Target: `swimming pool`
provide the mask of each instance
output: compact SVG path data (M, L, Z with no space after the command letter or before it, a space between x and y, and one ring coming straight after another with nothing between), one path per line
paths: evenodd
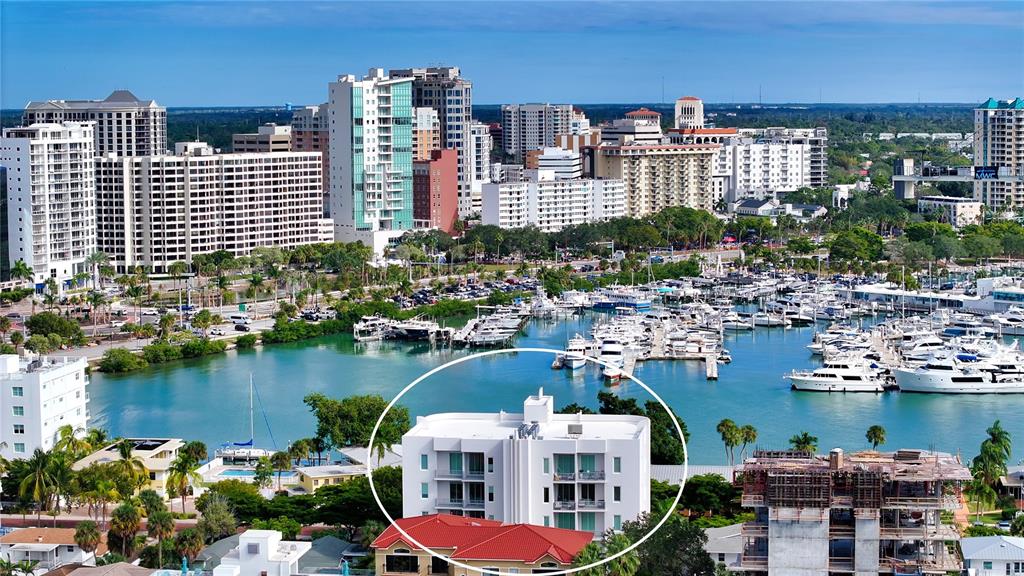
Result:
M255 471L248 469L228 469L217 474L217 476L224 477L235 477L250 478L255 476ZM283 478L290 478L296 476L296 472L291 470L287 471L282 471L279 475ZM278 473L276 470L274 473L274 478L276 478Z

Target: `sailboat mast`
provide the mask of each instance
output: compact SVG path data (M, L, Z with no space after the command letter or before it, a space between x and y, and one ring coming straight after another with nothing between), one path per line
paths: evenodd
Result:
M253 381L252 374L250 374L249 400L250 408L250 444L254 443L254 423L253 400Z

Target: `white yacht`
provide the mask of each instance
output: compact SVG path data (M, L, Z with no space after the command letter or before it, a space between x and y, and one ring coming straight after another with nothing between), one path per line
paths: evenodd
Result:
M353 336L355 341L360 342L381 340L391 325L391 320L378 316L363 316L360 320L353 325Z
M752 319L749 317L744 317L734 312L725 314L721 318L721 325L724 330L737 331L753 330L754 326Z
M792 390L826 392L864 392L879 393L884 391L884 380L880 371L861 359L850 357L827 360L823 366L812 371L794 371L785 377L790 379Z
M570 340L567 346L566 352L563 357L563 366L573 370L584 368L586 364L587 343L583 337L578 334Z
M902 367L894 370L895 381L900 390L905 392L970 394L999 393L1024 393L1024 378L1019 374L1009 374L994 370L992 366L981 363L963 362L951 356L935 356L919 367Z
M624 351L625 347L623 343L616 339L607 339L602 341L599 358L603 363L603 374L606 381L610 384L617 384L621 378L622 374L622 368L624 364Z
M780 314L773 314L766 312L757 312L752 315L752 320L755 326L764 327L785 327L790 325L790 321Z
M393 327L394 336L400 339L411 340L428 340L432 339L440 328L436 322L421 319L419 317L396 323Z
M994 327L1001 335L1024 335L1024 308L1016 306L1012 306L1004 312L992 314L984 318L984 322Z

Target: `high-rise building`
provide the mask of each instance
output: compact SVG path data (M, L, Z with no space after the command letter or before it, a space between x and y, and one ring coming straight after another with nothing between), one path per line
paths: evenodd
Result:
M8 253L3 255L12 264L22 259L33 271L33 280L38 286L51 277L61 283L69 281L76 273L88 271L84 260L96 250L96 232L94 154L94 122L65 122L60 124L34 124L30 126L5 129L0 140L0 165L6 166L7 222Z
M837 448L826 457L800 451L757 451L742 465L742 505L752 510L755 519L743 525L740 535L744 542L738 565L727 567L731 570L756 575L851 574L857 576L888 574L936 574L959 573L963 565L953 549L960 535L954 526L944 521L943 516L962 509L962 486L971 479L971 472L953 455L915 450L899 450L893 453L865 452L848 454Z
M713 176L714 160L719 148L717 144L686 145L676 144L635 144L615 145L605 144L584 150L584 172L597 178L622 180L625 186L626 206L626 216L641 217L671 206L681 206L712 211L722 199L720 187L716 186Z
M1024 171L1024 99L1020 98L1001 102L991 98L974 110L974 165L981 167L994 167L997 173L1001 170L1012 175L1021 175ZM1012 207L1017 208L1024 206L1024 180L1019 179L989 180L976 179L974 183L974 198L993 208L999 209Z
M96 159L98 242L117 271L123 273L141 265L155 273L166 273L169 265L179 261L190 262L194 256L224 249L236 256L246 256L258 247L290 247L333 240L330 221L323 219L321 157L320 152L281 152L216 154L205 142L177 143L175 154L143 157L119 157L112 155Z
M827 128L823 127L811 128L799 128L769 127L767 128L742 128L737 130L740 135L754 138L761 141L794 144L807 144L810 148L810 175L808 187L816 188L828 187L828 137Z
M441 128L442 147L458 151L459 210L462 217L479 210L479 196L474 197L472 191L471 162L472 82L461 77L459 67L430 67L420 68L389 70L389 75L393 78L412 78L412 99L414 107L430 107L438 112Z
M418 418L415 426L402 437L403 517L443 513L601 533L610 529L619 530L623 524L650 510L650 422L646 417L625 415L554 414L554 398L540 393L525 399L522 413L443 413Z
M425 161L413 160L413 195L414 217L417 221L417 225L439 229L449 234L454 234L458 211L457 151L449 149L434 150L430 159Z
M434 151L441 149L441 132L439 116L436 109L427 107L413 107L413 114L412 140L413 144L413 161L419 161L430 160Z
M372 69L361 81L353 75L343 75L329 84L330 144L330 211L335 227L335 239L344 242L360 241L372 248L375 254L381 255L389 243L413 228L412 161L412 77L386 77L382 69Z
M517 162L523 162L528 151L555 146L556 135L570 133L574 116L572 104L510 104L502 106L502 147L505 153L512 155Z
M624 183L620 180L606 179L558 179L552 169L531 169L525 170L524 181L483 184L483 199L482 223L507 228L517 228L535 226L546 232L556 232L568 226L610 219L624 216L626 203Z
M152 100L140 100L128 90L116 90L104 100L54 100L29 102L22 115L22 125L27 126L38 123L83 122L95 121L94 135L95 139L94 150L96 155L114 153L124 156L144 156L161 154L167 152L167 122L166 109Z
M83 357L41 357L33 359L20 357L16 354L5 354L0 357L0 456L9 459L30 457L35 449L52 450L59 437L59 429L67 424L77 431L88 428L87 360Z
M268 123L258 127L258 131L254 133L244 133L234 134L232 140L232 153L286 152L291 150L292 144L291 126L282 126L272 123Z
M473 198L481 199L481 186L485 183L490 182L491 172L491 154L493 147L493 139L488 125L474 121L471 128L472 145L471 149L472 159L472 174ZM473 212L479 212L480 206L475 203Z
M675 108L674 127L677 129L695 129L704 128L704 120L703 101L699 98L692 96L685 96L675 101Z
M625 118L615 120L601 126L601 141L619 145L632 143L639 144L661 144L664 136L661 127L661 113L644 108L625 113Z
M323 210L324 218L329 218L329 131L327 103L318 105L301 107L294 110L291 122L291 151L302 152L320 152L322 160Z

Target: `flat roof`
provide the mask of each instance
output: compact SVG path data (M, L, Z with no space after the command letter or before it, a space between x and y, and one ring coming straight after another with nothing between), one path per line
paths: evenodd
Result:
M525 423L523 414L501 413L441 413L418 418L415 425L405 436L440 437L470 439L505 439L516 435L519 427ZM539 424L538 438L547 439L632 439L638 437L642 431L649 427L649 419L641 416L589 414L554 414L548 422ZM570 424L582 424L582 434L570 436L568 430Z

